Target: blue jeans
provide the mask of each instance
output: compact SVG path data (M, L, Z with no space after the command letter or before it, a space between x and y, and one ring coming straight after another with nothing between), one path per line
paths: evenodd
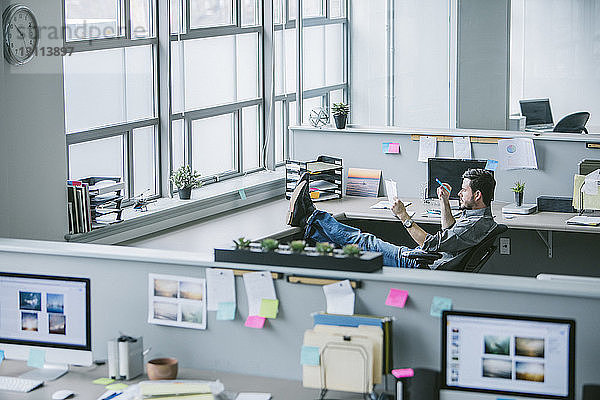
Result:
M343 246L349 244L357 244L362 250L367 251L379 252L383 254L383 263L385 266L406 268L417 268L416 261L405 258L400 254L404 251L411 250L410 248L403 246L397 246L379 239L373 235L368 233L362 233L359 229L340 223L331 214L317 210L308 218L305 230L304 238L308 240L312 240L316 242L332 242L339 246Z

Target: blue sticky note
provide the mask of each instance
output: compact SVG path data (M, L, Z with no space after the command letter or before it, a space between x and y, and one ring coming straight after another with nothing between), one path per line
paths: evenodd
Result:
M434 317L441 317L443 310L452 310L452 299L448 298L441 297L435 296L432 301L430 309L430 315Z
M241 199L244 200L246 200L247 197L244 189L239 189L239 192L238 190Z
M389 153L390 142L389 144L389 142L386 142L382 143L382 149L383 153Z
M498 161L496 160L487 160L485 168L487 170L494 171L497 169L498 165Z
M43 368L45 363L45 350L43 349L32 348L31 350L30 348L29 356L27 364L30 367L39 368Z
M305 365L320 366L320 352L319 347L311 346L302 346L301 351L301 365Z
M3 350L0 350L0 364L2 364L2 362L4 359L5 355Z
M233 320L235 319L236 309L236 303L232 302L219 302L218 305L217 313L216 318L218 320Z

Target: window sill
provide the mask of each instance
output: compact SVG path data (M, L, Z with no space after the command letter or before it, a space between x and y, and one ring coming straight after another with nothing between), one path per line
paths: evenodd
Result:
M130 206L123 211L123 222L118 223L97 229L87 233L65 235L65 240L71 242L103 244L116 244L180 225L216 215L223 212L282 196L285 192L285 168L281 167L273 171L264 171L246 176L227 180L193 190L191 200L180 200L176 195L172 198L160 198L155 202L148 205L148 211L144 212L136 211ZM246 198L242 199L241 189L243 188Z

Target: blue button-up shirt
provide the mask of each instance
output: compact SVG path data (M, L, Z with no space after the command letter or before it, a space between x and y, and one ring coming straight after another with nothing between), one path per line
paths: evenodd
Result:
M442 258L438 259L431 265L431 269L436 269L443 265L443 269L451 269L460 263L461 260L472 247L480 243L497 225L493 218L490 207L473 210L464 210L462 216L449 228L440 230L434 235L428 234L423 245L421 248L426 251L433 252L438 252L442 254Z

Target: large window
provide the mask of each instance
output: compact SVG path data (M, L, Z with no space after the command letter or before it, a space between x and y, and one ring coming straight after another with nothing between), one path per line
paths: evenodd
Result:
M156 60L157 54L155 3L150 0L64 0L66 25L65 45L74 48L73 55L63 57L64 73L64 92L68 171L68 179L77 179L89 176L120 176L126 183L126 193L129 198L143 194L151 196L160 194L158 183L158 137Z

